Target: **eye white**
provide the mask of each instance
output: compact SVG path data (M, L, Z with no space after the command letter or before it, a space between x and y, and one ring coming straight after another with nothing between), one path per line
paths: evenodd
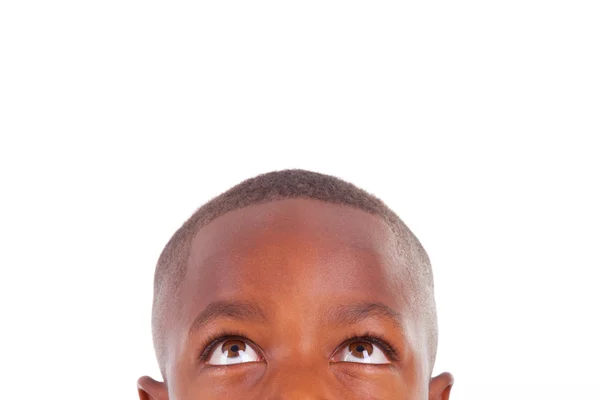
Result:
M245 347L242 351L241 347L237 352L233 353L228 349L224 349L224 345L233 340L227 339L217 344L211 354L206 364L215 365L228 365L260 361L260 358L257 353L248 343L244 343ZM233 342L240 342L238 339Z
M376 345L372 343L372 352L370 355L366 349L362 351L362 357L358 357L354 355L350 349L350 345L345 346L342 351L340 357L340 361L345 362L363 363L370 364L389 364L390 362L384 352Z

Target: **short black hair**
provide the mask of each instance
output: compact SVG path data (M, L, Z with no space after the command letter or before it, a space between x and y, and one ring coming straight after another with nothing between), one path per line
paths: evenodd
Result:
M382 218L389 226L397 239L398 250L409 269L411 286L417 289L412 295L412 300L419 304L420 314L426 320L430 345L430 360L432 366L437 346L437 321L433 291L433 279L429 257L418 239L404 223L382 200L351 183L337 177L302 169L286 169L261 174L245 180L207 202L194 212L173 235L164 248L157 262L154 279L154 294L152 312L152 329L154 345L161 372L165 380L165 352L164 335L168 325L167 320L181 288L186 272L192 239L201 228L225 213L248 206L262 204L284 199L303 198L354 207Z

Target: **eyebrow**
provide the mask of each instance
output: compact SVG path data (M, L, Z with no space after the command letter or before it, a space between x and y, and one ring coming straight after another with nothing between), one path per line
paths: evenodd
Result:
M342 325L355 324L366 319L382 319L387 320L393 324L398 328L404 328L404 321L401 315L390 307L380 302L363 302L349 305L342 305L335 307L328 312L327 321L330 325Z
M224 300L211 303L197 316L191 325L188 334L193 335L200 331L216 319L227 318L242 322L245 321L257 321L264 322L268 319L266 313L255 303L244 301L228 301ZM401 315L390 307L380 302L361 302L355 304L341 305L328 310L325 320L327 325L349 325L356 324L366 319L386 319L399 328L403 328L404 324Z
M266 321L266 315L260 307L254 303L246 301L225 301L216 301L209 304L195 319L191 325L188 333L190 336L200 331L213 321L220 318L227 318L239 321L246 321L250 320L255 321Z

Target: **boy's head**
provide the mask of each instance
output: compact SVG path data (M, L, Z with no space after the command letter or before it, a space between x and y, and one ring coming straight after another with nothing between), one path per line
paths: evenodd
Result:
M171 238L160 256L156 270L152 322L154 344L164 383L143 376L138 382L140 399L173 400L216 399L448 399L453 377L447 373L431 379L437 344L437 327L432 274L428 256L418 240L400 219L378 198L341 179L305 170L283 170L260 175L240 183L198 209Z

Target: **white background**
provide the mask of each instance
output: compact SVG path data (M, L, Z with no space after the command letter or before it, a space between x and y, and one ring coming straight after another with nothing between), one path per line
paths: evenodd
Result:
M457 379L451 399L599 399L599 214L600 12L596 1L455 1L451 2L317 1L176 2L136 1L8 1L0 4L0 217L1 397L8 399L134 399L139 375L160 378L151 343L150 314L154 265L167 239L198 206L237 183L256 174L284 168L303 168L339 176L381 197L413 229L431 255L435 274L440 326L440 346L435 372L451 371Z

